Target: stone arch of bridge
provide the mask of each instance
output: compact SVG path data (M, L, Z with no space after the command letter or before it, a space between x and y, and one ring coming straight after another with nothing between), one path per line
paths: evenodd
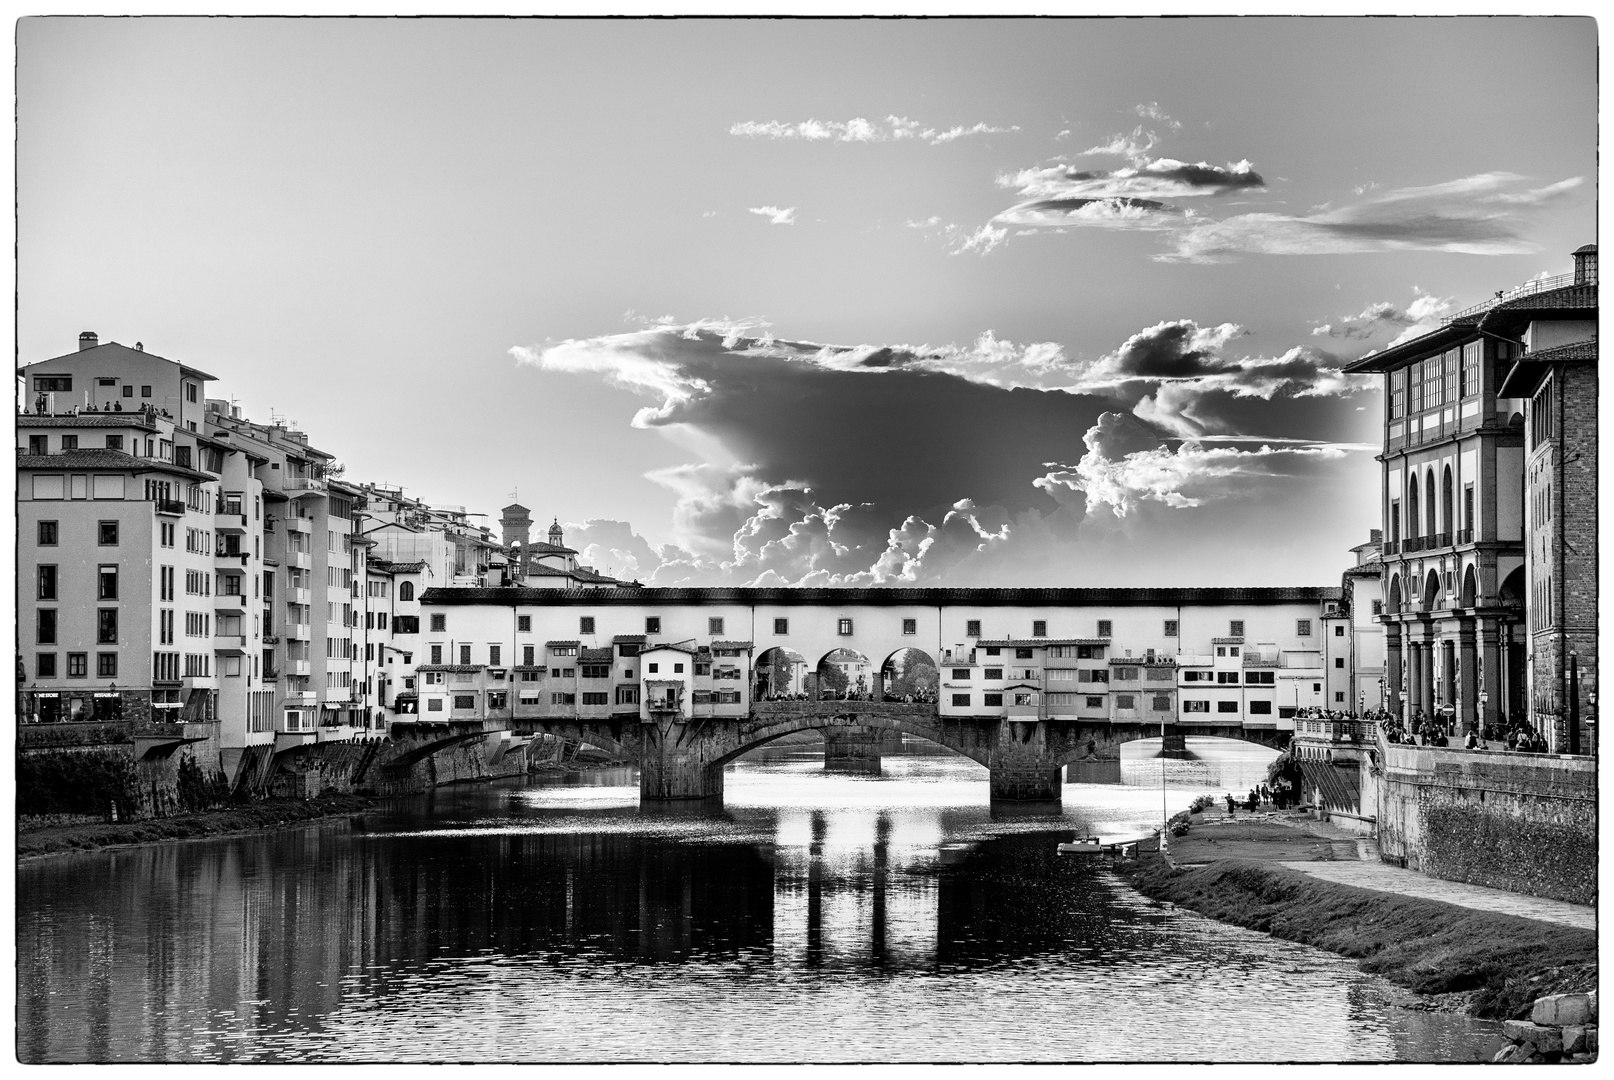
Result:
M991 743L974 735L973 731L964 724L942 722L934 715L894 715L889 712L849 712L843 715L821 715L809 714L752 721L742 726L739 745L713 762L718 768L751 751L787 735L805 731L823 731L838 728L875 729L924 738L989 768Z

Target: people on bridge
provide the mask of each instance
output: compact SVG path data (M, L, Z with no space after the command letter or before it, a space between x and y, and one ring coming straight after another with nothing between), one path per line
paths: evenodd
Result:
M1227 815L1230 820L1236 818L1235 809L1235 800L1231 793L1226 793L1224 797L1227 809Z

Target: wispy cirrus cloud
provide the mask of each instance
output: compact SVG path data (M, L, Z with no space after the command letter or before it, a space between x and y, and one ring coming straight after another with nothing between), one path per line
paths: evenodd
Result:
M1140 125L1130 132L1124 132L1113 135L1108 142L1095 145L1080 152L1084 156L1109 155L1122 156L1135 159L1145 156L1160 142L1160 138L1155 132L1147 130Z
M1023 201L994 217L994 222L1030 228L1089 226L1147 229L1172 228L1190 214L1169 201L1263 190L1266 182L1247 159L1219 167L1206 162L1190 163L1170 158L1139 159L1133 165L1113 170L1090 170L1061 165L1032 168L997 176L999 187L1016 188Z
M795 224L796 207L782 208L770 205L748 208L748 212L768 218L770 224L779 225L791 225Z
M1134 112L1140 117L1164 125L1174 131L1181 131L1183 124L1165 113L1158 102L1151 101L1134 106Z
M867 143L913 141L941 145L970 136L1018 132L1018 125L998 126L983 122L945 127L930 127L908 118L890 115L878 122L859 117L846 121L820 121L815 118L797 122L765 121L745 121L732 124L729 134L743 137L817 142Z
M1162 261L1221 262L1243 254L1344 254L1395 251L1436 251L1480 255L1522 254L1539 250L1539 246L1526 238L1534 213L1565 198L1583 182L1579 176L1538 188L1524 188L1525 178L1509 172L1490 172L1432 185L1391 190L1348 206L1326 208L1310 214L1249 213L1218 220L1195 220L1177 235L1175 250L1155 257Z

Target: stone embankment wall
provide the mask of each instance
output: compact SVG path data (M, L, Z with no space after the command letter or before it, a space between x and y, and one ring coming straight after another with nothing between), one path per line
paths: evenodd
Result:
M1437 877L1585 904L1595 902L1597 856L1595 758L1429 748L1379 744L1377 832L1381 857Z
M136 726L126 723L41 725L20 728L17 737L17 811L20 817L55 814L110 816L114 807L120 819L164 817L193 810L210 801L223 781L216 739L150 748L136 741Z

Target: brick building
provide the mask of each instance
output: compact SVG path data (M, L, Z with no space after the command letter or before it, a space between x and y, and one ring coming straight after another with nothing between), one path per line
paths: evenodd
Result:
M1526 555L1529 712L1532 724L1547 734L1550 749L1572 752L1590 751L1591 705L1595 703L1597 660L1597 274L1595 245L1588 245L1574 252L1575 268L1568 285L1497 306L1487 315L1482 328L1521 342L1524 352L1505 375L1501 391L1526 402L1524 508Z

